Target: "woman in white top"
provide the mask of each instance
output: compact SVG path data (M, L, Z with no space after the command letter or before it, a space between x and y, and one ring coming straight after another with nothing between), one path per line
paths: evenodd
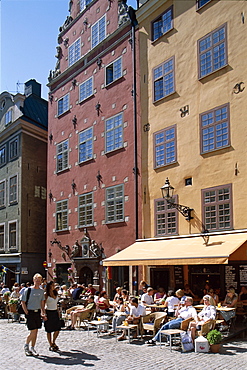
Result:
M196 329L200 330L202 325L208 321L212 319L214 320L216 317L216 311L214 299L209 295L208 294L203 297L204 305L204 307L201 312L197 315L197 320L193 322L190 323L190 326L191 334L193 342L194 342Z
M49 349L51 351L58 351L58 347L55 342L58 336L61 329L61 325L57 306L58 300L59 299L57 290L55 288L54 282L50 280L47 284L46 288L45 297L45 304L47 320L44 323L45 329L47 333L47 338L50 346ZM52 338L52 334L53 332L53 336Z

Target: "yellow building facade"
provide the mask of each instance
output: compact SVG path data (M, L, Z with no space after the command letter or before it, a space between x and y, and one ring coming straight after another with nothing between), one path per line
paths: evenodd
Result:
M243 285L247 285L247 215L245 211L247 206L246 187L247 174L246 153L247 136L246 132L247 100L247 65L246 61L247 49L246 37L247 33L247 1L183 0L141 0L137 14L139 33L142 139L143 240L137 243L134 249L121 252L118 257L119 263L144 265L143 275L154 288L161 286L177 288L188 282L199 296L205 283L209 283L215 288L221 288L222 297L226 288L232 285L239 291ZM192 219L188 221L173 205L162 198L161 189L167 178L174 189L173 201L177 204L184 205L192 209ZM149 250L150 258L145 254ZM174 249L174 256L170 253Z

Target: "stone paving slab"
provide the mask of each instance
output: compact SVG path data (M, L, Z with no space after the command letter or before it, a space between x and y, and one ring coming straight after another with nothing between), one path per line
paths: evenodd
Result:
M221 353L217 354L209 353L181 353L181 349L175 348L171 353L168 347L164 346L146 346L143 341L134 340L130 345L127 341L117 342L115 338L107 335L103 335L98 338L94 330L90 331L89 336L86 330L67 331L62 330L58 338L57 343L60 348L60 353L50 352L44 329L39 330L36 348L40 355L38 358L25 356L23 348L28 331L24 323L10 323L2 319L0 322L0 350L1 356L0 365L0 369L9 370L38 370L42 369L59 370L91 368L94 370L158 370L162 369L177 370L181 370L194 369L199 370L206 369L211 370L218 369L237 370L247 370L247 338L244 340L233 341L222 346Z

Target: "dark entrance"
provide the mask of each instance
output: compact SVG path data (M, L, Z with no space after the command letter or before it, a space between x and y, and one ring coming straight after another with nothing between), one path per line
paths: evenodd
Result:
M64 264L57 264L56 267L56 273L57 277L56 281L57 281L59 285L63 285L65 284L69 286L68 279L68 268L71 267L71 264L67 264L68 263Z
M168 270L164 268L151 268L150 271L150 276L151 286L156 290L161 287L163 287L167 293L169 286L169 270Z
M220 288L222 292L222 290L224 281L223 280L223 274L221 278L220 269L221 265L205 265L203 266L189 266L190 285L192 292L200 297L204 296L203 295L203 290L205 286L205 284L209 284L210 287L214 289L218 289Z
M85 266L80 270L79 277L79 283L82 284L86 284L87 287L88 285L89 284L93 284L93 273L91 269L89 267Z

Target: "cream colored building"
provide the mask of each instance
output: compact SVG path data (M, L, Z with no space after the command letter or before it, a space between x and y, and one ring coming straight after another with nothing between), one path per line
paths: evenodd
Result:
M247 103L246 61L247 49L247 1L183 0L176 0L142 0L137 15L139 25L140 51L141 116L143 129L142 136L143 241L118 254L118 260L122 259L121 263L144 265L143 276L156 288L164 282L165 288L171 287L175 288L188 282L199 295L206 281L215 288L220 288L223 295L226 287L233 285L239 291L242 285L246 285L247 254L246 239L247 219L246 208L247 204L246 191L247 167L246 159L247 137L246 131ZM164 185L167 177L174 188L174 202L193 209L190 221L163 199L160 188ZM201 235L206 231L207 237Z

